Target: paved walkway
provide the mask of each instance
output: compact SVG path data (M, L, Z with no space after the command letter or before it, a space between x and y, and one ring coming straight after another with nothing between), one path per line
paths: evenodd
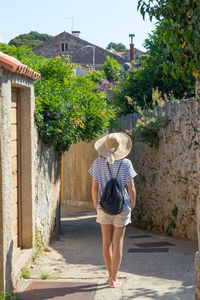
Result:
M155 234L129 226L127 227L124 245L124 255L119 274L119 276L123 282L123 286L115 289L111 288L105 284L107 277L107 272L104 265L102 254L100 226L95 221L95 212L87 211L77 211L69 210L63 213L62 224L63 233L55 240L51 242L50 252L45 252L31 267L31 279L19 281L17 289L22 292L28 287L28 289L23 295L22 300L37 299L96 300L130 300L134 299L141 300L147 299L172 300L194 300L195 287L194 262L194 256L197 249L196 243L176 239ZM41 276L48 278L46 280L41 281Z

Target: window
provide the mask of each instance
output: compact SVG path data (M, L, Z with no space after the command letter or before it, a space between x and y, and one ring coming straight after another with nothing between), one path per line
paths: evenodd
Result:
M61 42L60 48L61 52L62 53L67 53L68 51L68 44L64 42Z

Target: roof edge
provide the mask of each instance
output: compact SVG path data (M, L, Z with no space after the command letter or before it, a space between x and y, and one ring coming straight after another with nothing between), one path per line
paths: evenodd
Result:
M0 51L0 65L5 69L11 72L20 74L35 80L40 80L41 76L41 74L40 74L27 66L27 65L22 64L19 60Z

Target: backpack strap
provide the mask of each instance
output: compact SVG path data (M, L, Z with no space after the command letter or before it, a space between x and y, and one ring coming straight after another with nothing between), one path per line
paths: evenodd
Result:
M113 178L111 170L108 162L107 163L110 174L111 178Z
M117 178L119 171L123 161L123 158L121 162L122 163L120 163L116 177Z
M120 164L115 178L117 178L119 171L123 161L123 158ZM113 178L112 174L111 169L108 162L107 161L108 168L110 172L111 178Z

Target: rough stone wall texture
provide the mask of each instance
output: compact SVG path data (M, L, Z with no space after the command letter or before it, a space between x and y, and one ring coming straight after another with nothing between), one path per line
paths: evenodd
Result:
M52 233L58 232L60 226L59 222L60 214L60 180L61 160L57 152L52 148L48 149L38 138L36 133L36 138L35 145L36 149L35 172L36 176L35 181L35 196L36 194L35 203L35 228L39 233L41 235L42 241L46 246L50 239Z
M195 260L195 266L196 284L196 293L195 298L196 300L200 300L200 195L198 195L197 204L197 209L196 211L197 215L196 219L197 221L197 225L198 243L198 252L196 253ZM198 100L197 105L197 113L198 131L197 130L198 137L198 141L200 141L200 104L199 100ZM200 80L196 81L196 99L198 99L200 99ZM200 148L198 148L197 156L198 164L198 168L197 168L199 180L200 180Z
M120 129L130 129L128 130L135 128L136 126L137 121L139 117L139 114L135 113L130 113L132 114L122 115L119 120L120 125Z
M151 229L155 232L159 232L172 235L179 238L183 238L197 241L196 210L197 199L199 196L199 183L197 154L198 148L196 130L197 130L196 113L196 102L193 98L188 100L174 101L168 101L164 107L160 111L164 111L169 119L169 122L166 128L160 130L160 144L157 150L145 143L135 142L131 153L129 157L132 161L135 169L138 174L135 180L137 193L137 201L135 209L133 213L133 223ZM127 116L130 121L132 116Z
M1 170L0 187L0 215L2 226L0 229L0 241L1 245L0 258L1 265L0 266L0 289L3 291L7 284L9 289L12 285L12 281L6 282L6 274L11 277L12 265L11 260L13 248L13 243L12 226L13 224L12 213L10 209L12 192L12 182L11 151L11 137L10 110L9 99L11 99L11 83L6 76L5 77L3 71L0 77L0 138L1 142L0 155L0 166ZM5 240L5 233L7 238ZM1 73L1 67L0 70Z

